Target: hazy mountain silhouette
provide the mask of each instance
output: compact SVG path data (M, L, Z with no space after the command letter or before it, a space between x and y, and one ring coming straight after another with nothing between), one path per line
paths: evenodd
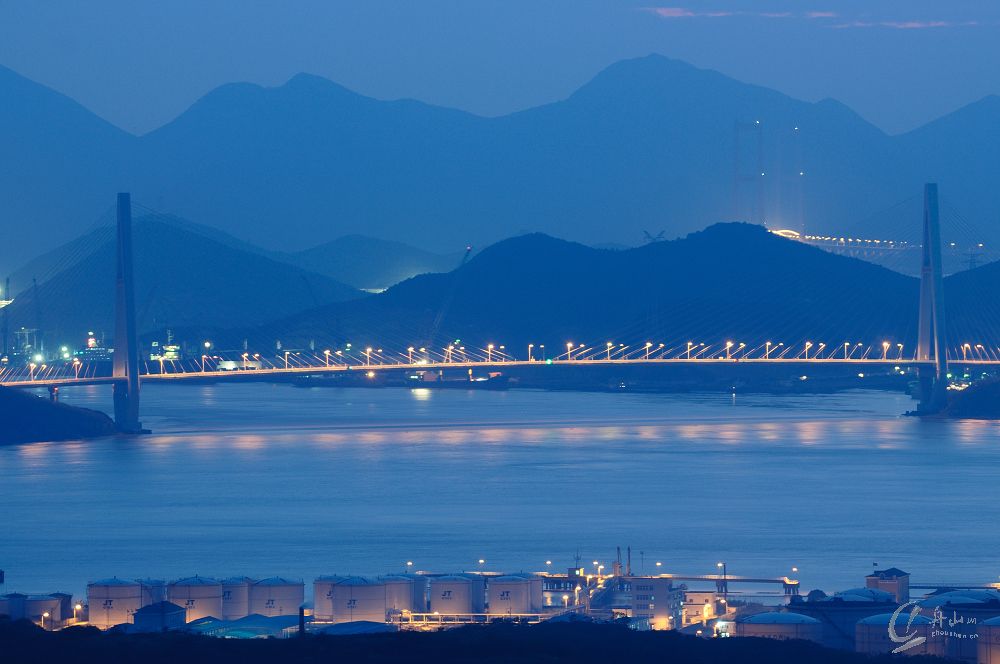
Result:
M288 255L285 260L308 270L325 275L356 288L370 290L381 290L419 274L449 272L455 269L461 259L462 254L437 254L421 250L403 243L356 235L345 236L311 249Z
M388 238L451 253L531 229L591 243L639 243L642 229L667 230L668 238L726 219L762 217L771 224L833 233L915 194L926 179L938 179L944 195L972 220L993 219L1000 195L987 176L996 169L997 100L989 98L904 136L891 138L834 100L809 103L660 56L650 56L613 64L564 101L493 119L411 101L380 101L361 96L325 79L301 74L276 89L236 83L211 92L169 124L140 138L121 132L63 96L5 70L0 75L0 95L6 102L0 114L0 196L6 203L2 222L27 244L42 249L75 236L109 206L116 191L130 189L136 198L277 251L293 251L343 235L358 233ZM740 134L740 195L734 197L735 121L751 126ZM0 266L23 254L26 247L5 243L0 250ZM757 119L764 146L759 176L756 152ZM754 211L759 177L764 211Z
M280 329L288 345L304 345L309 340L325 343L349 342L399 348L429 342L428 334L447 294L454 288L454 298L435 343L440 345L457 338L473 347L502 342L523 357L526 344L548 344L550 356L564 351L566 342L603 346L607 341L632 344L648 341L666 344L743 342L753 346L767 341L798 345L807 340L832 346L848 341L880 344L882 340L911 345L916 331L917 281L873 264L840 256L770 234L761 227L744 224L720 224L678 240L652 243L635 249L601 250L535 233L491 245L454 273L417 276L376 296L310 311L271 323L250 337L266 342Z
M178 225L148 218L137 220L134 231L136 309L140 333L172 327L190 330L259 325L265 321L334 302L364 296L361 292L329 278L261 255L242 250ZM29 284L19 291L9 310L11 329L41 327L49 345L83 340L89 330L113 336L115 249L113 228L99 228L72 244L70 250L59 250L35 263L39 269L47 267L50 273L71 254L70 266L38 283L37 292ZM82 255L73 255L73 249L87 249Z

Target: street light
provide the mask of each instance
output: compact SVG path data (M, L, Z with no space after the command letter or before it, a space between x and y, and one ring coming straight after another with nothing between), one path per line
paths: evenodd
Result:
M534 346L534 344L528 344L528 354L527 358L529 362L533 361L532 354L532 350Z
M327 350L324 350L325 362L325 366L328 367L330 366L330 360L331 352L329 349L325 349ZM244 358L246 358L246 354L244 352Z
M890 345L889 341L882 341L882 359L883 361L887 360L887 355Z
M47 611L42 613L41 618L41 626L44 631L45 628L45 619L50 617L49 611L48 613Z
M693 342L688 341L690 342L687 342L686 355L686 359L689 360L691 359L691 351L693 346L694 346Z
M572 359L572 355L571 355L573 347L573 343L571 342L567 342L566 347L567 345L567 361L571 361Z
M613 345L614 344L610 341L606 343L607 355L607 360L610 361L611 359L611 353Z
M902 359L903 349L904 345L902 343L898 343L897 345L898 349L898 358L896 359Z
M724 601L727 600L728 593L727 572L727 567L725 562L718 562L716 567L722 569L722 587L723 597Z
M81 604L78 603L74 605L73 610L73 619L75 623L77 620L77 613L83 608Z
M726 351L726 360L731 359L731 349L734 344L732 341L727 341L725 345Z
M769 359L770 355L770 351L772 344L772 342L768 341L765 344L765 360Z
M414 349L411 345L407 350L408 356L408 363L412 364L413 362L413 355Z
M494 344L491 343L487 345L487 361L488 363L492 361L492 352L494 348Z
M79 380L79 376L81 365L79 358L74 358L73 363L75 374L75 378ZM162 357L161 359L161 374L162 372Z
M806 341L805 344L804 359L807 360L809 359L808 354L809 350L813 345L811 341Z
M650 348L651 348L653 344L652 343L647 341L645 344L645 360L649 359Z
M370 366L370 362L372 349L371 347L366 347L365 353L366 357L366 366Z

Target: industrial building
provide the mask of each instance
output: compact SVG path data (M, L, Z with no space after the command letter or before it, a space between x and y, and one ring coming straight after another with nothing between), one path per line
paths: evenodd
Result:
M685 591L674 587L673 579L662 577L630 577L629 581L631 601L631 617L636 628L643 629L665 630L676 629L681 623Z
M297 616L300 608L304 603L304 583L300 580L294 580L281 577L271 577L251 583L247 586L248 594L248 612L235 617L239 618L254 614L268 617L281 616Z
M803 600L800 596L793 597L787 608L791 612L812 617L823 625L822 636L818 641L830 647L846 650L855 650L856 626L860 620L876 615L894 612L899 605L892 593L874 588L852 588L829 596L817 591L810 593L807 599Z
M135 632L159 632L184 628L186 624L186 612L185 608L167 601L159 601L140 608L133 615L133 624Z
M54 630L82 619L97 627L128 632L146 632L181 629L226 638L288 637L302 630L332 634L442 628L457 625L509 621L525 622L627 619L634 629L678 630L705 638L730 636L810 640L826 646L873 655L891 653L905 643L904 655L937 655L972 664L1000 664L1000 586L941 588L911 585L909 574L893 567L866 575L864 586L828 594L816 589L804 597L798 594L798 582L784 577L765 579L726 575L684 576L669 575L633 576L624 565L616 565L613 574L601 575L599 564L595 575L573 567L566 575L547 572L507 574L492 572L437 574L426 572L371 577L322 575L314 580L311 609L301 580L277 576L260 579L243 576L222 579L196 576L175 580L107 578L87 584L87 606L76 605L68 594L31 595L15 593L0 596L0 614L32 620ZM732 585L778 584L779 589L755 593ZM680 581L709 584L713 589L692 589ZM912 589L931 590L928 594L911 601Z
M197 576L177 580L168 584L166 589L167 601L183 607L186 612L186 623L205 617L218 617L222 615L222 584L215 579Z
M772 611L754 614L736 620L736 637L752 637L784 640L799 639L808 640L821 643L823 639L823 624L818 620L806 615L789 612L776 612Z
M932 621L921 615L911 616L909 612L875 614L857 621L855 632L856 651L863 654L873 655L888 654L901 647L902 642L892 640L889 626L891 622L898 638L904 638L908 641L912 640L915 644L901 651L907 655L930 655L943 656L943 644L941 640L931 638Z
M87 590L88 620L91 625L104 629L120 624L132 622L132 616L143 606L143 596L142 587L139 582L120 579L115 577L88 583Z

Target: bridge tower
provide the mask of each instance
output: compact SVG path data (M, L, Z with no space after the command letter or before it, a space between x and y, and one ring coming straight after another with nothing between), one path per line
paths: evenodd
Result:
M117 197L117 239L115 317L115 335L113 361L113 393L115 424L122 433L142 433L142 428L139 419L139 376L138 361L139 353L136 328L133 271L131 201L129 193L119 193Z
M938 190L936 183L927 183L924 192L924 212L918 331L917 361L921 363L919 368L921 389L920 398L920 410L924 412L936 412L945 406L948 368L942 269Z

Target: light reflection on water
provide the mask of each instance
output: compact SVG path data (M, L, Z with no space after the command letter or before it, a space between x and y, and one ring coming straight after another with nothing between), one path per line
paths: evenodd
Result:
M541 569L548 558L567 568L578 549L586 560L609 560L618 544L680 573L711 573L720 558L733 574L782 575L797 565L805 588L858 586L874 561L909 569L917 581L990 582L997 580L1000 511L995 482L1000 456L1000 425L988 422L926 422L898 416L913 405L902 395L872 393L802 396L655 395L297 388L263 385L149 386L144 389L143 417L153 436L0 448L0 492L7 514L0 532L0 554L11 590L82 590L86 580L109 576L264 575L312 576L330 573L378 573L399 570L407 559L427 570L473 569L481 556L506 571ZM89 388L62 392L65 401L102 409L110 407L109 390Z

